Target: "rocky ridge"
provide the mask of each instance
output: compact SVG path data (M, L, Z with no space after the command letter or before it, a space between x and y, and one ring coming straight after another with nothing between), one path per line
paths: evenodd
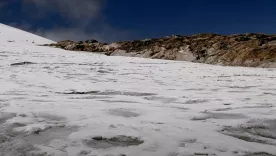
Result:
M76 42L68 40L59 42L55 44L49 44L46 46L51 46L61 48L67 50L81 51L98 52L103 53L109 56L122 56L139 57L157 59L175 60L184 61L231 66L261 67L267 68L272 67L276 67L276 35L270 35L251 33L246 34L228 35L230 36L213 34L199 34L191 36L185 36L175 35L161 38L118 42L109 44L105 43L100 43L95 40L91 40Z

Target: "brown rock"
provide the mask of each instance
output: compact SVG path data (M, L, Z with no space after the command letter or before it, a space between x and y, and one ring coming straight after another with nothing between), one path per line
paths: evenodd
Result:
M118 42L110 44L100 43L95 40L88 40L84 42L76 42L68 40L59 42L56 44L46 45L48 46L52 46L68 50L96 52L102 52L109 56L119 55L123 56L148 57L156 59L179 60L204 63L237 66L264 67L276 67L276 35L270 35L251 33L247 34L241 34L225 36L214 34L198 34L191 36L185 36L175 35L162 38Z

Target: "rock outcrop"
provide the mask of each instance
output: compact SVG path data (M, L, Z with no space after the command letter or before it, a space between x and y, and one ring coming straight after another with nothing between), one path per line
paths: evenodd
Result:
M69 41L63 41L53 44L47 45L69 50L80 51L99 52L111 56L125 56L172 60L187 61L202 63L223 65L230 66L262 67L276 67L276 35L268 35L251 33L247 34L231 35L227 36L214 34L199 34L191 36L185 36L175 35L167 37L155 39L150 39L118 42L110 44L100 43L95 40L90 40L77 42Z

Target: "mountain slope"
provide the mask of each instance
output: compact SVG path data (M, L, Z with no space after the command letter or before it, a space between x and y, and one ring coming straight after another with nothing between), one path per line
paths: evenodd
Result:
M215 64L230 66L262 67L276 67L276 35L252 34L231 35L227 36L214 34L199 34L191 36L179 36L175 35L168 37L153 39L119 42L110 44L106 44L88 41L82 42L62 41L52 45L58 47L69 50L89 51L96 52L105 52L105 54L113 56L129 56L149 58L158 59L175 60L196 62L200 63Z
M276 80L276 69L232 67L217 66L187 62L137 58L133 57L106 56L93 53L80 53L49 47L39 46L29 43L25 46L24 38L21 43L17 39L23 36L30 36L28 32L8 30L17 42L11 43L4 40L0 42L0 156L133 156L251 156L276 156Z
M54 43L56 42L44 38L19 29L14 28L0 23L0 42L1 44L5 44L6 42L20 44L36 45L39 44L49 44Z

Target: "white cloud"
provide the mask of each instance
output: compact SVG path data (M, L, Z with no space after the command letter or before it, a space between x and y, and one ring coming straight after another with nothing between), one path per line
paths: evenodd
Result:
M77 40L75 41L90 39L95 39L102 42L111 42L121 40L128 40L131 36L130 32L124 31L113 27L106 22L102 22L101 18L104 18L102 11L105 6L106 0L23 0L22 11L32 18L37 18L42 21L47 16L47 20L52 13L59 14L62 18L62 20L69 21L70 24L64 26L60 26L54 22L48 21L53 25L52 28L46 27L36 28L36 26L26 22L22 22L10 23L14 26L21 29L35 33L42 36L56 41L65 40Z

